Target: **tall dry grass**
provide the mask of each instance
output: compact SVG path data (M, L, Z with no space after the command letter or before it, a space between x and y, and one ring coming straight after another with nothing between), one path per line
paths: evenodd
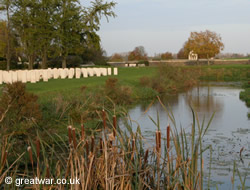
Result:
M135 131L128 122L124 124L125 128L121 128L118 124L116 116L112 114L109 110L102 110L100 116L103 124L103 128L92 135L87 135L84 124L79 129L72 126L68 126L67 131L68 141L65 142L60 135L47 133L53 143L48 144L38 133L35 141L30 140L29 144L27 144L27 151L19 155L13 163L8 163L8 149L10 145L7 140L1 142L1 153L0 180L1 186L5 189L16 189L20 188L31 189L133 189L177 189L198 190L203 189L204 180L203 173L203 153L210 148L202 145L202 139L206 132L212 119L212 117L207 125L200 121L193 110L193 122L190 136L186 131L177 128L173 114L162 105L171 121L172 125L166 125L166 129L161 129L158 118L155 122L157 129L154 136L155 142L153 146L147 145L146 141L141 132L140 125ZM79 179L80 184L57 184L45 185L41 184L25 185L18 187L13 183L9 185L3 183L6 176L11 176L14 180L18 178L37 178L41 179L48 178L59 179L63 178L68 179Z

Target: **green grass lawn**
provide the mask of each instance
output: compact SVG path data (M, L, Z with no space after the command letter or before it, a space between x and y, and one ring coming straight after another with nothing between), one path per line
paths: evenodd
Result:
M134 86L134 88L139 86L139 79L144 76L152 76L156 74L157 68L155 67L142 67L140 68L120 68L118 69L119 73L117 76L110 76L94 77L75 79L50 79L49 82L41 82L33 84L29 83L28 82L26 86L28 91L33 93L39 96L40 101L41 101L55 97L59 93L64 95L65 96L76 96L74 95L80 94L80 89L82 86L86 86L88 90L96 91L99 87L104 85L106 80L110 77L114 77L119 79L120 84L129 86L133 88Z

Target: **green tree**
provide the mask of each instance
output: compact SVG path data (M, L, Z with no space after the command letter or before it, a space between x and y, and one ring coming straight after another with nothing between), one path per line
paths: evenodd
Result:
M38 15L38 5L36 0L17 0L14 2L15 10L15 11L12 17L13 25L14 25L17 32L20 40L21 48L25 54L28 58L29 62L29 69L33 69L33 67L35 60L39 47L39 40L37 30L39 29L37 24L36 19Z
M137 47L131 52L130 52L128 56L128 60L132 61L135 60L147 60L147 54L144 47L143 46L139 46Z
M10 50L11 49L10 44L11 44L10 39L11 41L10 36L10 18L12 2L11 0L0 0L0 11L5 11L6 13L7 22L6 31L6 37L7 45L6 43L7 49L6 55L7 63L7 70L11 69L10 68L11 53Z
M184 45L184 52L186 56L190 53L189 52L193 50L198 56L200 58L208 58L206 59L213 57L218 54L224 49L224 45L222 42L222 40L219 34L216 33L208 30L207 30L203 32L191 32L190 36L188 40Z
M100 45L100 38L96 33L100 28L100 21L103 15L107 18L111 16L114 17L115 13L111 10L115 6L115 2L105 3L104 4L103 0L97 0L93 2L90 7L81 7L78 0L62 0L60 6L60 10L57 16L58 29L57 31L58 33L56 41L58 45L59 49L59 53L62 57L62 67L65 68L66 66L66 59L69 54L80 54L85 51L86 48L101 50Z

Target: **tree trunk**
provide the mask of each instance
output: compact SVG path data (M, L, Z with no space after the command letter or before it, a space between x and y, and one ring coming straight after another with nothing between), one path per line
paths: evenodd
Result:
M9 19L10 21L9 16L9 7L8 5L6 9L7 11L7 56L6 54L7 62L7 71L11 70L10 69L10 57L11 59L10 52L10 30Z
M66 65L66 58L68 57L64 56L63 57L62 64L62 68L66 68L67 63Z
M33 69L34 61L34 55L30 55L29 58L29 70Z
M46 69L47 67L47 52L46 48L44 48L42 58L42 69Z
M210 65L208 53L207 56L208 65Z

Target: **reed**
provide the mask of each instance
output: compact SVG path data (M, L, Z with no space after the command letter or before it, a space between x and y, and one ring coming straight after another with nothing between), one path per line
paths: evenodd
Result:
M187 189L198 190L203 189L203 159L202 154L207 148L202 146L202 139L206 132L210 122L205 127L204 122L200 123L195 112L192 110L193 118L193 123L190 138L183 129L177 129L173 114L164 107L173 125L167 125L165 136L161 131L159 121L155 122L157 129L155 133L154 147L152 141L145 139L141 133L140 126L133 130L130 124L130 120L125 120L125 128L121 128L117 123L116 118L110 121L106 118L106 129L96 131L90 136L86 135L83 125L79 128L68 127L68 139L69 143L63 142L63 138L56 138L48 134L52 143L48 143L42 139L38 132L36 141L30 141L30 145L27 150L30 162L32 166L24 169L18 168L22 162L15 162L16 170L8 170L8 165L3 168L8 172L8 175L18 177L25 175L43 178L52 178L56 180L60 178L73 179L79 179L80 184L36 185L24 185L24 188L37 189L106 189L163 189L172 190ZM1 156L1 163L8 163L7 162L8 157L7 153ZM1 181L7 173L0 173ZM244 185L245 176L241 182ZM110 141L117 142L110 145ZM7 188L11 186L3 185Z

